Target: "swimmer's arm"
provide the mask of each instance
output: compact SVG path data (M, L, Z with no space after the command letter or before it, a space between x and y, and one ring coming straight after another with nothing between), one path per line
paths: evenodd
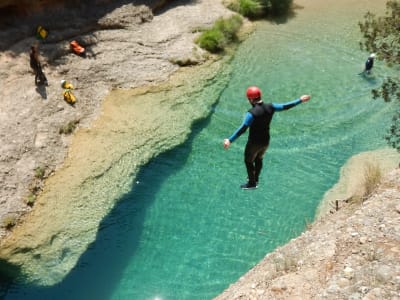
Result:
M244 133L251 124L252 123L254 118L253 117L251 113L247 112L245 116L244 120L240 127L229 137L229 142L231 143Z
M301 102L300 98L297 99L290 102L284 103L282 104L272 103L272 105L275 111L280 111L287 110L301 103Z
M232 135L229 139L224 139L224 141L223 145L225 149L228 149L231 143L235 140L242 134L244 133L251 124L253 120L253 115L252 117L251 113L247 112L245 116L244 120L242 124Z
M275 111L278 111L287 110L303 102L307 102L311 97L308 95L301 96L301 97L290 102L284 103L282 104L272 103L272 105Z

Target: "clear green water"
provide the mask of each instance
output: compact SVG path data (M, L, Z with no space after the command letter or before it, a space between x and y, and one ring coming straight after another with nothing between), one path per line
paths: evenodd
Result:
M357 49L357 27L354 19L335 11L320 15L311 22L305 10L285 25L261 24L258 30L241 46L232 62L235 71L229 83L208 118L196 124L188 142L156 158L143 168L130 192L123 197L109 215L103 220L96 240L81 258L76 267L59 285L45 288L15 284L8 289L5 299L212 299L263 258L265 254L302 232L307 222L313 219L316 207L326 191L337 181L340 168L351 155L385 146L382 137L390 120L390 107L380 101L370 100L370 89L377 86L391 71L380 64L376 65L373 76L367 78L357 75L361 70L366 54ZM243 148L247 137L240 137L227 152L222 147L222 140L231 134L241 122L248 105L243 96L246 86L257 84L263 89L265 101L283 102L294 99L302 94L312 93L312 100L289 111L276 114L272 124L270 148L266 156L259 189L252 191L243 191L238 187L246 178L243 162Z

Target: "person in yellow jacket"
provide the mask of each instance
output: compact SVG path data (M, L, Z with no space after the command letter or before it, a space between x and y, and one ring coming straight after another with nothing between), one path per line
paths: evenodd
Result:
M61 80L61 87L64 89L63 94L64 100L68 103L72 105L74 105L76 101L76 98L72 92L72 91L74 88L74 86L70 83L65 80Z

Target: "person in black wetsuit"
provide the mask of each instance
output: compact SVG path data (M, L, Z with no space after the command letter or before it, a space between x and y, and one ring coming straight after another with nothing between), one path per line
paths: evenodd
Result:
M287 110L301 103L306 102L312 97L308 95L304 95L297 99L283 104L269 103L267 104L262 101L261 96L261 92L259 88L255 86L252 86L247 89L246 95L252 107L246 114L242 125L229 138L225 139L223 145L225 149L228 149L231 143L235 140L247 130L247 128L250 128L248 139L244 153L244 159L248 176L248 182L240 186L243 189L252 189L257 188L259 177L262 167L263 161L263 157L269 145L270 137L269 128L274 112L279 111Z
M39 54L37 48L37 46L31 46L30 55L30 65L35 74L35 85L41 84L47 86L48 84L47 78L43 72L39 58Z
M370 74L371 71L373 67L374 63L374 59L376 55L373 52L368 58L365 63L365 68L364 72L368 74Z

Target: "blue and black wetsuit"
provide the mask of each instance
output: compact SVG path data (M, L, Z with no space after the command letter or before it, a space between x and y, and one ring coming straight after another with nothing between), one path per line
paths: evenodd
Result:
M255 186L257 184L262 167L262 163L263 157L268 147L270 139L270 125L274 112L279 111L287 110L301 103L301 99L297 99L283 104L270 103L266 104L261 101L257 102L246 114L243 122L239 128L229 138L230 143L235 140L250 128L248 139L245 150L244 157L245 162L248 175L248 183Z

